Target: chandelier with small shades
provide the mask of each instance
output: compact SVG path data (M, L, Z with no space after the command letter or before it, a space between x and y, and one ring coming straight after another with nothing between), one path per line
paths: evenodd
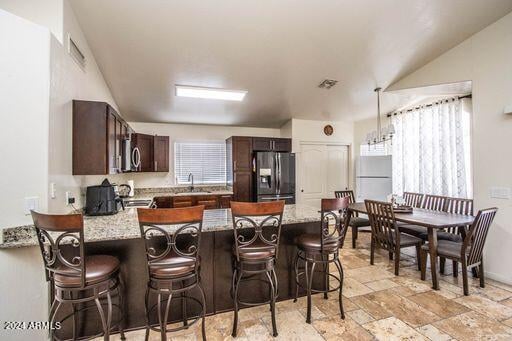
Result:
M366 141L368 145L376 145L381 143L385 143L387 141L391 141L395 132L394 124L390 123L389 125L382 127L381 119L380 106L380 92L382 88L378 87L373 90L377 93L377 129L372 131L368 133L366 137Z

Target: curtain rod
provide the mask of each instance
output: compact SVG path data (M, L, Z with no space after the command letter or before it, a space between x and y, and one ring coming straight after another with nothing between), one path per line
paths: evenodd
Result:
M414 110L421 108L421 106L417 106L419 107L414 107L406 110L404 111L399 111L402 112L410 112ZM467 94L469 95L466 95L458 97L458 99L471 98L472 98L472 94ZM396 110L395 112L386 114L386 117L389 117L398 115L398 113ZM425 107L430 107L434 105L434 103L430 103L432 104L422 105ZM450 99L442 99L441 102L443 101L447 101ZM453 99L455 98L450 98Z

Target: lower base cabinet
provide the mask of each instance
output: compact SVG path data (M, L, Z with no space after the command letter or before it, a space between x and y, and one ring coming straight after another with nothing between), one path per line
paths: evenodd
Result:
M161 196L153 198L153 202L156 208L175 208L195 206L200 205L204 205L206 209L230 208L230 203L233 199L233 195L197 195L185 196L179 195L177 196Z

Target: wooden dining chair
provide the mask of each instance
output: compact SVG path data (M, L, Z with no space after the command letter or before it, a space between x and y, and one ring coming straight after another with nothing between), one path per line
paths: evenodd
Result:
M454 214L473 215L473 199L458 198L452 197L447 197L445 203L445 207L444 211ZM459 242L462 242L463 238L464 238L469 226L459 226L455 227L449 228L444 231L438 231L437 236L438 240L447 240ZM452 272L454 277L458 277L458 262L453 260L452 264L453 272ZM445 274L445 263L446 259L442 256L440 259L440 273ZM476 278L477 273L475 268L473 268L473 274Z
M349 224L350 228L351 226L352 238L352 248L356 248L356 243L358 236L359 232L367 233L371 233L370 223L369 219L363 217L359 217L359 215L357 212L353 212ZM343 190L341 191L335 191L335 197L340 198L349 197L349 204L355 203L355 198L353 190Z
M424 194L418 193L408 192L404 192L403 195L406 205L418 208L421 207L422 202L423 200Z
M424 198L421 208L430 210L439 211L444 211L445 209L446 197L444 196L435 195L427 194Z
M369 200L365 200L365 203L372 229L370 265L374 265L374 254L377 247L384 249L394 254L395 275L399 275L400 252L401 248L415 246L417 254L417 262L420 263L420 249L422 244L422 240L416 237L400 232L400 229L397 227L392 204L385 202Z
M480 287L484 288L485 284L483 262L482 254L488 232L491 225L497 212L497 208L490 208L479 211L474 221L466 235L463 242L459 243L446 240L439 240L437 248L437 256L447 258L457 262L460 262L462 266L463 284L464 295L469 295L468 275L467 270L477 267L480 280ZM421 279L425 281L426 275L427 255L429 252L429 245L427 244L421 248Z

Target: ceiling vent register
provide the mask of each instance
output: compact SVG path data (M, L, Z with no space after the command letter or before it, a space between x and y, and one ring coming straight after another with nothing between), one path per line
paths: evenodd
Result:
M326 89L330 89L338 83L338 81L336 80L328 79L324 79L318 86L319 88Z

